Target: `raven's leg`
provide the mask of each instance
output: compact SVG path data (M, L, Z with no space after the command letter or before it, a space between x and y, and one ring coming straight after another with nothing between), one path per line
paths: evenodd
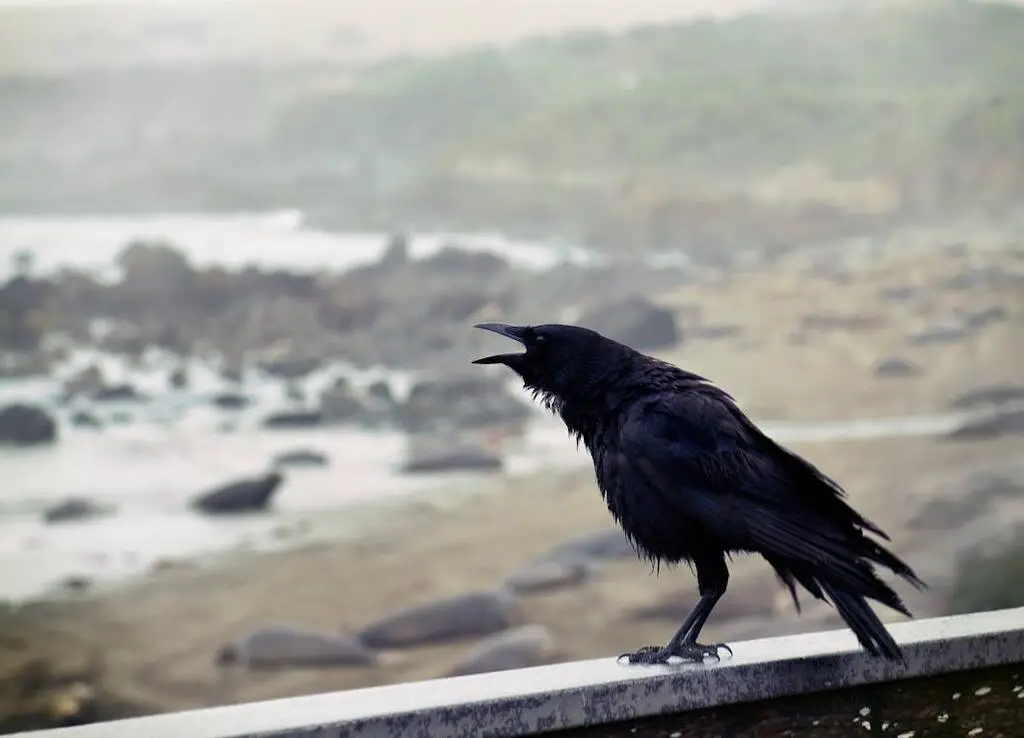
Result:
M627 657L630 664L644 664L667 663L671 656L676 656L688 660L703 661L705 657L712 656L718 658L719 649L725 649L732 653L728 645L723 643L706 645L697 643L696 639L718 602L726 592L729 579L729 574L724 554L714 554L695 559L700 597L692 611L678 630L664 647L652 646L644 647L633 653L624 654L618 658Z

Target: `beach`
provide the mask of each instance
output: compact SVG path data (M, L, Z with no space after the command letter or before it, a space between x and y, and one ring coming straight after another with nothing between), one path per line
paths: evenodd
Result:
M787 443L843 484L853 504L890 534L894 551L908 560L931 586L923 592L900 588L916 617L943 615L959 558L981 541L997 541L1024 521L1019 498L997 498L967 514L947 510L971 494L976 479L994 471L1019 475L1024 436L1009 432L970 442L951 439L939 422L966 392L1021 383L1020 350L1024 310L1021 250L1012 243L985 249L965 245L891 251L871 258L818 260L803 254L710 277L650 296L682 317L699 309L704 327L658 355L717 381L758 421L770 421L784 440L787 424L832 424L834 433ZM36 694L35 720L49 720L75 684L75 710L94 719L241 702L443 676L472 648L477 636L441 645L384 649L374 666L358 668L247 670L216 665L217 650L253 628L286 625L334 633L356 632L376 619L417 603L500 587L510 574L569 538L613 527L582 454L556 425L538 420L537 445L523 457L549 453L546 462L511 473L437 481L373 507L347 535L327 534L274 551L235 550L217 559L172 560L127 584L9 608L3 615L0 662L5 684L16 685L29 668L53 675ZM649 566L625 557L600 562L597 572L581 582L517 597L516 622L543 625L554 642L546 661L606 656L667 638L695 596L695 579L685 567L653 574ZM737 559L729 594L707 626L707 638L727 641L839 626L830 607L804 599L800 618L762 561ZM884 434L858 420L911 418ZM12 692L0 697L0 714L29 703ZM339 485L345 472L333 466L323 472L323 485ZM639 617L635 610L662 606L662 617ZM891 375L881 368L887 361L905 368ZM955 323L971 329L940 331Z

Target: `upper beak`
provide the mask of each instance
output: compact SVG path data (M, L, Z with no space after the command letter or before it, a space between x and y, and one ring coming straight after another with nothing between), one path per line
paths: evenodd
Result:
M473 327L492 332L512 339L521 344L525 345L524 337L526 328L522 326L517 326L499 323L481 323ZM478 359L473 361L474 364L489 364L506 363L509 358L520 356L521 354L514 353L512 354L499 354Z

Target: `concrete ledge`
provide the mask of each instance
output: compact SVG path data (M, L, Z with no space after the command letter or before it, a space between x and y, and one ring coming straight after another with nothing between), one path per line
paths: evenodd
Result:
M850 631L844 630L734 643L734 657L715 664L666 666L623 666L608 658L521 670L405 684L169 714L18 735L42 738L345 738L498 737L531 735L553 730L593 726L646 717L983 668L1024 663L1024 608L893 624L890 630L907 654L907 666L870 659L857 645Z

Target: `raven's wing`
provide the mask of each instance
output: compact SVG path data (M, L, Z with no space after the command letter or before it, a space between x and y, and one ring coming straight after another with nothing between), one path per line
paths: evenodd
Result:
M853 549L864 540L856 529L860 517L839 500L838 487L818 480L807 489L808 480L794 473L793 455L776 453L777 446L764 437L727 397L711 386L658 396L637 404L628 412L619 430L618 452L604 457L617 477L645 487L659 496L665 508L689 521L699 522L701 528L730 549L757 551L771 558L828 566L838 573L859 581L865 574ZM836 518L836 503L850 513Z

